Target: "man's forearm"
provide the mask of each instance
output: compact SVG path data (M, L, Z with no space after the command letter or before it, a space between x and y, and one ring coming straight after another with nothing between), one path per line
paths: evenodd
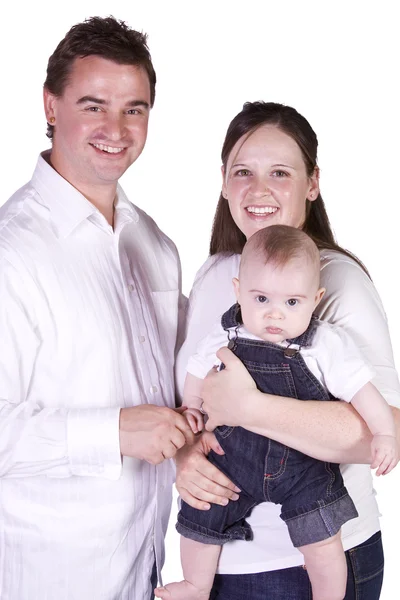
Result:
M351 405L340 401L300 401L296 399L274 396L268 396L267 402L262 392L257 392L249 406L249 411L243 426L252 431L278 441L320 460L339 463L364 463L369 464L371 460L371 451L370 446L372 437L367 425ZM393 415L395 419L397 436L400 440L400 411L392 407Z

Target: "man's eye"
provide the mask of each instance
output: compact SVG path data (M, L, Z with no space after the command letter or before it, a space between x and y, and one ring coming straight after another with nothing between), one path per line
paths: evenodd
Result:
M268 301L267 297L262 295L260 295L256 297L256 301L260 303L267 303Z
M90 112L99 112L101 110L100 107L96 106L91 106L86 109Z
M134 115L139 114L139 111L136 109L129 109L127 112L127 114Z
M286 301L287 305L293 307L297 305L298 304L298 300L293 298L290 299Z

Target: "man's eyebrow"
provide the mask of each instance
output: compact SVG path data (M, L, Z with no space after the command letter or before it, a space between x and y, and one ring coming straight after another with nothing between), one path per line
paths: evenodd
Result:
M87 103L91 103L101 105L107 105L107 101L103 99L94 97L89 95L86 95L77 100L78 105ZM133 107L141 106L146 109L151 108L148 102L144 100L133 100L126 103L126 106Z
M141 100L133 100L129 102L126 105L132 107L141 106L146 109L149 109L150 107L149 103L147 101Z
M92 103L103 105L106 104L106 101L102 99L98 98L88 95L86 95L77 100L77 104Z

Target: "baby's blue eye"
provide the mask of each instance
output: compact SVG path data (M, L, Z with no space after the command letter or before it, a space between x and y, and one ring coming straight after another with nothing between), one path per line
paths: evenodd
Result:
M256 297L257 302L262 303L267 303L268 301L267 297L262 295L260 295Z
M298 304L298 300L293 298L292 298L288 300L287 300L286 304L291 307L293 307L297 305Z

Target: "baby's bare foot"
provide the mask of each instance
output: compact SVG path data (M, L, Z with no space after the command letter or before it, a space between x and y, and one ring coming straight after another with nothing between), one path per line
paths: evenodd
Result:
M200 590L188 581L184 580L180 582L175 582L159 588L156 588L155 592L155 596L164 600L209 600L209 591Z

